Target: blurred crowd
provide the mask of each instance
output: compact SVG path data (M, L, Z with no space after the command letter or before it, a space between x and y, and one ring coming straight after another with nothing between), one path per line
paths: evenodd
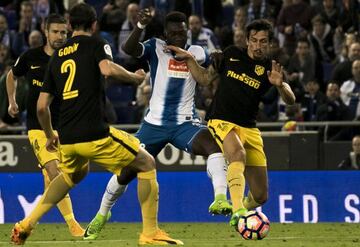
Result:
M275 26L275 35L269 55L283 65L286 72L287 80L295 93L297 100L295 105L287 108L281 100L276 89L270 90L261 103L258 121L296 121L351 121L360 119L360 38L359 33L360 5L358 0L199 0L96 0L84 2L94 5L98 13L98 34L108 41L112 49L114 61L131 71L142 68L148 71L148 65L142 61L128 56L122 51L121 46L137 22L137 12L143 8L150 8L155 16L143 34L142 41L152 37L161 37L163 33L163 18L169 12L174 10L184 12L188 17L188 45L195 44L204 47L209 54L214 51L224 49L230 45L246 48L246 37L245 28L248 23L257 18L268 18ZM21 53L30 48L41 46L44 42L43 25L44 18L50 13L56 12L67 17L67 10L78 1L35 0L27 1L17 0L15 1L1 1L0 18L0 128L19 123L24 119L23 113L19 115L19 119L12 119L7 115L6 74ZM143 84L137 88L131 85L119 85L107 80L108 118L111 123L125 124L140 123L147 106L151 90L148 76ZM217 85L206 87L198 86L196 94L196 105L200 117L204 118L212 100ZM326 132L328 140L351 140L352 136L360 133L357 127L331 127ZM19 107L24 109L27 87L26 83L20 80L18 89Z

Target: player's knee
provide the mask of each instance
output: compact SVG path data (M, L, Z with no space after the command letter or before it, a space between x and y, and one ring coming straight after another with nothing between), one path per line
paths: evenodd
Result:
M225 150L225 153L226 157L230 163L233 162L237 161L244 162L245 164L246 158L246 153L244 149L242 148L232 148L228 150Z
M142 149L139 153L138 161L136 162L137 164L137 168L139 172L145 172L150 171L154 169L155 169L155 160L152 155L147 152L146 150Z
M145 157L145 165L147 169L147 171L149 171L155 169L156 165L155 164L155 160L153 156L148 153L147 153Z

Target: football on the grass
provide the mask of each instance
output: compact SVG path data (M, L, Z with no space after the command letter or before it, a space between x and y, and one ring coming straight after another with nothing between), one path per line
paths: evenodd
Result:
M248 211L245 215L241 216L238 223L238 230L240 234L244 239L249 240L260 240L264 238L268 235L270 228L270 223L267 217L264 213L255 211L251 210L253 211Z

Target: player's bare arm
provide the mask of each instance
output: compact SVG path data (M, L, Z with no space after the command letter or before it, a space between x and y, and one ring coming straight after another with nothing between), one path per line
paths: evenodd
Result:
M102 74L106 77L113 77L118 80L128 82L137 85L141 84L145 78L146 73L143 69L138 70L134 73L127 70L121 66L107 59L104 59L98 63Z
M139 20L138 24L136 25L126 41L122 46L123 51L129 55L136 57L140 56L142 52L142 45L139 43L142 31L145 29L146 25L150 23L152 17L150 9L146 8L141 10L140 10L138 14Z
M8 97L9 104L8 111L9 115L14 118L19 112L18 106L16 102L16 97L17 81L14 75L13 74L12 70L10 70L7 75L6 80L6 86Z
M185 60L188 67L190 71L196 82L197 82L202 85L208 85L215 80L218 76L213 66L209 66L209 68L207 69L198 64L193 55L188 51L175 46L169 45L164 48L174 52L176 53L175 58L178 60Z
M57 150L58 142L58 137L56 133L54 132L51 121L51 116L49 107L54 97L50 94L49 93L41 92L38 99L37 106L37 114L39 122L46 135L47 139L46 147L48 151L53 152Z
M290 87L285 81L284 83L284 75L283 66L282 66L278 63L276 61L272 60L272 70L267 72L268 78L271 84L275 86L276 86L281 97L284 101L287 104L291 105L295 103L295 96Z

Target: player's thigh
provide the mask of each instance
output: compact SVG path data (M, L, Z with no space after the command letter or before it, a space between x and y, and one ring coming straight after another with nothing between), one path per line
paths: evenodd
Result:
M76 144L66 144L64 145L60 145L60 162L58 166L61 171L71 177L74 177L73 181L75 184L79 182L86 174L83 173L88 169L89 162L88 158L81 155L77 152L77 149Z
M246 139L244 146L246 150L246 165L249 166L260 166L265 167L267 166L267 162L266 157L264 151L264 147L263 142L260 131L256 128L242 128L242 131L245 133Z
M241 161L245 162L245 150L243 144L245 140L245 135L242 128L239 126L230 122L225 121L217 119L213 119L208 122L208 128L223 152L226 158L230 163L236 161Z
M130 164L137 156L139 152L140 148L140 141L135 137L127 132L110 127L110 132L108 137L98 140L86 143L78 144L82 154L87 157L92 161L100 165L109 171L119 176L122 168Z
M242 143L243 136L241 135L239 126L229 122L217 119L210 119L208 123L208 128L213 137L216 141L220 148L224 151L224 146L223 146L225 138L227 137L229 133L233 131L237 136L238 134L238 138Z
M58 166L59 164L59 160L52 160L48 162L47 162L44 167L45 170L50 180L52 180L59 174L59 170Z
M156 157L158 154L164 147L169 141L169 137L168 130L166 127L153 125L148 123L144 121L141 125L138 131L135 135L140 141L141 142L141 146L145 148L153 157Z
M208 156L214 153L217 153L222 152L219 146L211 134L208 128L203 128L201 131L196 134L192 143L192 153L196 155L202 155L207 157Z
M196 136L202 131L206 129L206 126L197 123L187 122L175 127L173 133L173 135L171 139L171 143L176 147L181 150L183 150L190 153L193 153L192 146L193 148L193 142Z
M59 159L59 152L50 152L46 149L46 145L47 139L43 130L29 130L28 132L28 136L30 143L37 158L39 162L40 168L44 168L47 163L54 160L58 161Z

